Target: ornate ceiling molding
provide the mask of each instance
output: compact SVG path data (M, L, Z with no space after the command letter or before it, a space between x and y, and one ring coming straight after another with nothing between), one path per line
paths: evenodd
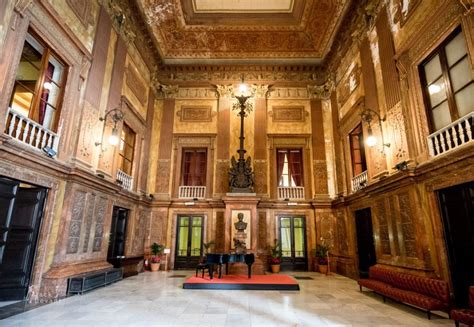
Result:
M303 13L300 24L286 25L282 24L266 25L188 25L185 19L180 0L136 0L139 8L160 49L164 63L182 63L182 61L198 63L211 60L230 59L238 59L244 62L254 59L270 60L274 59L301 60L305 58L316 59L322 59L328 51L342 17L348 7L349 0L306 0L307 9Z

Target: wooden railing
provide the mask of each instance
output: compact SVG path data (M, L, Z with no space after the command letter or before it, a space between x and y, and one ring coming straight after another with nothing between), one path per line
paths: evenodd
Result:
M278 199L282 200L289 199L304 199L305 197L304 191L304 187L278 187Z
M181 199L204 199L206 195L206 186L179 186L179 192L178 197Z
M13 110L12 108L8 108L6 130L5 128L5 133L17 140L35 149L42 150L47 146L57 154L59 141L59 135L53 132L34 121Z
M117 180L122 187L123 188L128 190L131 191L133 186L133 177L129 175L122 171L123 170L118 169L117 174Z
M360 174L353 177L352 180L352 192L356 192L361 189L368 185L368 177L367 170Z
M455 149L463 145L473 141L473 129L474 112L472 112L428 136L428 144L430 156L435 157L439 155Z

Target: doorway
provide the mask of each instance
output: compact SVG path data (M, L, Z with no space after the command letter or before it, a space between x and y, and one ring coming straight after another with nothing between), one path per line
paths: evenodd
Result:
M374 242L372 221L370 208L367 208L355 211L356 230L357 242L357 249L359 261L359 274L360 278L368 278L369 274L369 268L376 264L376 255Z
M177 229L176 246L175 269L194 269L198 264L202 254L203 224L204 218L203 216L179 215L177 218Z
M279 236L280 248L282 252L281 270L305 271L308 270L308 265L306 245L306 237L305 216L279 216Z
M129 216L129 209L118 207L115 206L113 209L112 220L107 258L109 262L115 263L114 259L120 258L124 256L125 250L126 233L128 216Z
M474 181L440 190L437 193L444 227L446 244L448 253L449 267L450 269L456 306L461 307L466 307L468 303L468 287L474 284Z
M0 177L0 296L0 301L5 301L24 300L27 294L36 250L36 245L44 209L44 205L47 193L47 189L23 183L8 178Z

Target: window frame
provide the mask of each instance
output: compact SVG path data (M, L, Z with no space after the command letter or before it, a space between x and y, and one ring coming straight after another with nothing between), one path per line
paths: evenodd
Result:
M183 147L181 153L181 166L180 171L179 186L207 186L207 180L208 158L208 148L204 147ZM202 180L202 185L187 185L184 183L185 177L184 178L185 172L186 155L185 154L187 151L192 153L195 154L199 151L204 152L205 166L202 172L203 173ZM188 174L193 176L192 180L196 180L195 179L193 174ZM193 155L194 160L196 160L197 156ZM190 162L193 162L193 158L192 161Z
M130 125L125 122L123 122L120 135L120 143L118 151L119 158L119 162L118 169L119 169L130 176L132 176L133 172L133 167L135 156L136 145L137 137L137 133L130 126ZM124 131L126 128L129 132L133 133L133 145L131 145L126 142L128 134L129 136L130 134L129 133L125 133L125 139L122 139L122 134ZM131 146L132 150L131 155L131 159L127 158L125 155L126 152L125 149L127 146ZM127 171L123 169L125 160L130 162L130 172L127 172ZM122 149L121 151L120 146L123 141L124 142L124 146L123 155L122 153Z
M363 127L362 123L359 123L358 125L349 132L349 147L351 159L352 177L354 177L359 175L365 171L367 171L367 162L365 150L364 136ZM359 163L355 163L353 137L355 137L358 136L359 138L359 150L361 154L360 156L361 158L361 162ZM356 164L359 164L364 168L361 173L357 174L355 174L355 168ZM360 128L360 133L356 134L353 133ZM362 138L359 137L362 136Z
M303 149L299 147L292 147L288 148L286 147L282 147L280 148L276 148L276 173L277 177L276 181L277 187L303 187L305 186L304 175L304 164ZM279 153L285 151L286 151L288 160L288 174L291 185L292 176L293 176L289 156L290 151L296 151L294 150L298 150L300 157L300 173L301 185L297 186L281 186L280 184L280 180L283 175L283 173L280 177L278 171L279 157Z
M424 67L428 62L438 55L441 68L441 76L446 89L446 100L450 114L451 123L461 118L457 106L449 73L450 66L447 62L446 50L446 46L460 34L462 34L467 48L467 40L461 26L458 26L418 65L418 72L421 84L422 93L425 110L427 116L428 126L431 134L441 129L436 129L432 113L433 111L431 104L430 96L427 83L426 74ZM451 68L458 64L467 57L469 59L469 50L467 49L466 54L451 65ZM473 78L472 80L457 91L459 92L474 83Z
M9 103L9 107L11 107L17 86L24 86L24 84L17 81L16 77L23 55L23 51L25 47L25 43L29 43L33 47L35 46L28 41L28 36L43 47L44 51L41 55L41 61L38 72L38 78L32 94L32 99L30 107L28 110L28 118L40 125L44 128L53 132L57 132L66 90L67 80L70 66L68 65L66 60L59 55L43 38L30 27L27 31L24 38L20 57L14 72L15 72L14 83L11 93ZM42 100L41 99L42 94L41 90L46 78L48 64L51 56L63 66L63 71L59 82L52 81L60 90L58 97L57 105L54 107L50 105L55 111L55 116L50 128L48 128L39 122L39 106Z

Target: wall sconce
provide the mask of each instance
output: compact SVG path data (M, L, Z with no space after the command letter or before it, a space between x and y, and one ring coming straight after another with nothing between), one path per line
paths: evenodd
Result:
M371 123L375 116L378 120L378 123L380 128L380 132L382 140L382 146L386 147L390 147L390 143L385 143L383 134L382 121L383 123L386 119L385 117L381 117L377 112L371 109L367 108L360 113L360 114L362 121L366 122L368 125L368 136L364 142L368 145L366 146L372 147L376 145L377 143L377 138L372 134L372 130ZM383 147L382 150L383 152Z
M104 122L102 132L101 141L95 143L96 146L101 145L103 144L103 140L107 119L110 115L114 124L111 134L108 139L109 144L114 146L118 145L119 141L117 123L123 120L124 116L124 114L121 110L120 108L115 108L110 110L103 116L105 117L100 117L99 120Z

